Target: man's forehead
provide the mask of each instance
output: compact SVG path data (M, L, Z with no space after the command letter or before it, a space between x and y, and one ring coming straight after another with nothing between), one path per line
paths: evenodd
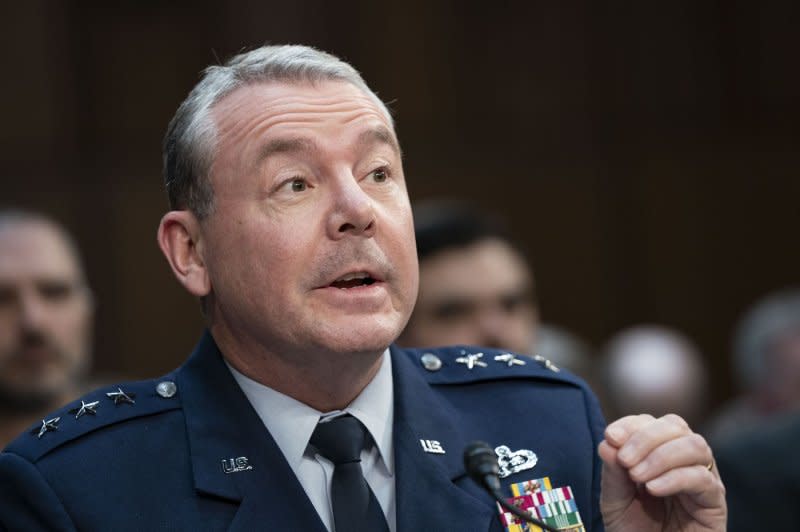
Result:
M266 118L267 124L284 121L297 124L311 121L313 116L326 117L346 116L355 114L372 115L381 122L397 143L392 121L387 111L376 98L368 94L361 88L347 81L341 80L323 80L318 82L302 81L295 82L283 81L254 82L238 87L220 99L211 109L214 120L219 130L232 129L257 114Z
M292 135L282 136L278 134L271 139L267 141L261 149L259 156L260 161L275 155L285 154L308 153L317 151L320 147L312 138L300 135ZM383 125L379 124L363 129L355 138L354 144L363 149L367 149L377 144L383 144L388 146L400 156L400 147L392 131Z
M72 277L80 275L77 259L70 246L58 230L45 223L31 222L0 225L0 276L23 275L31 277L39 275Z
M458 292L476 294L488 294L506 290L516 290L529 287L532 283L532 274L512 247L500 240L488 239L467 246L446 248L420 261L420 276L425 284L425 291L433 294Z

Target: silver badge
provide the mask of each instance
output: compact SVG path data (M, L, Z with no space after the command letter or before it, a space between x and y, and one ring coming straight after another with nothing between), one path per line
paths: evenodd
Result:
M532 358L541 363L545 367L550 370L554 372L560 372L560 369L551 362L551 361L540 355L536 355Z
M224 473L228 474L252 470L253 468L249 463L248 457L241 457L224 459L222 461L222 468Z
M99 401L94 401L89 403L85 403L82 399L81 402L81 406L69 410L69 413L75 414L75 420L87 414L96 415L96 411L100 403Z
M482 353L466 354L466 352L462 351L463 356L456 358L456 362L459 363L465 364L470 371L476 366L487 367L486 363L480 360L484 354Z
M495 452L498 456L499 474L499 478L505 478L515 473L533 468L538 461L537 455L530 450L522 449L512 452L508 446L502 445L495 448Z
M170 398L174 396L177 391L177 387L173 381L162 381L157 385L156 390L159 396L163 398Z
M118 405L122 403L134 404L136 402L132 399L135 397L135 393L127 393L123 391L119 386L118 391L114 392L110 392L106 393L107 397L113 400L115 405Z
M421 362L424 368L429 371L437 371L442 368L442 363L439 357L432 353L424 353L421 357Z
M439 441L422 439L420 442L424 451L427 453L436 454L445 454L445 451L442 447Z
M506 363L508 367L515 365L526 365L525 361L519 358L515 355L511 353L503 353L505 354L498 355L494 357L494 361Z
M57 424L60 420L60 417L56 417L48 420L42 419L41 423L41 427L37 429L36 428L31 431L32 434L37 434L38 432L37 438L41 438L45 433L52 431L56 431L58 428Z

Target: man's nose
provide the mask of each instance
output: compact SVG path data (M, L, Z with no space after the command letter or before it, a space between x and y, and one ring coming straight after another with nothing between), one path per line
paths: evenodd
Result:
M504 338L508 333L508 325L507 320L502 311L490 307L483 309L480 313L476 324L482 340L482 345L490 347L509 349L510 348Z
M353 175L343 175L338 181L333 191L334 196L333 207L328 226L329 233L332 239L339 239L349 235L353 235L370 237L374 234L376 221L373 200L362 188Z
M19 294L18 303L19 320L20 326L23 330L38 330L45 323L47 314L46 302L34 291L24 291Z

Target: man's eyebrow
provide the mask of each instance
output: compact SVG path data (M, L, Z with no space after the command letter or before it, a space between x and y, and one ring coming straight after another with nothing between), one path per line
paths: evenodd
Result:
M402 154L400 147L394 134L388 129L381 126L364 131L358 137L357 142L359 145L366 146L377 144L385 144L391 147L398 155Z

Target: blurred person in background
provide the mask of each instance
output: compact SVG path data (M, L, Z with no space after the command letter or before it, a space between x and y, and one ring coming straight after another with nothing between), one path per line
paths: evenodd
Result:
M797 410L800 405L800 289L792 288L770 294L759 300L744 314L734 334L733 357L733 366L741 393L738 397L726 404L709 424L708 433L711 440L720 442L742 431L756 426L766 419L775 415Z
M613 417L646 413L658 417L671 413L678 414L692 424L702 420L707 408L708 374L698 349L686 336L675 330L661 326L641 325L626 329L613 336L604 350L602 365L603 386L599 396L608 416Z
M499 348L529 355L536 340L539 317L533 274L525 254L512 238L501 221L482 210L457 201L426 201L414 206L415 233L419 263L419 296L411 317L399 340L400 345L421 346L464 344Z
M402 345L421 346L466 344L505 349L518 353L540 356L585 378L590 375L591 357L589 348L576 336L557 326L541 323L532 267L525 251L513 237L502 220L464 202L453 200L429 200L416 203L414 209L415 231L420 271L420 287L418 300L408 324L399 340Z
M599 388L595 371L595 355L592 347L582 339L574 333L562 327L548 323L539 323L535 342L531 349L532 353L543 357L560 368L565 368L579 376L589 383L592 388L596 390Z
M92 295L86 281L76 245L64 228L44 215L20 210L0 210L0 449L20 432L43 415L80 394L89 365L93 311Z

